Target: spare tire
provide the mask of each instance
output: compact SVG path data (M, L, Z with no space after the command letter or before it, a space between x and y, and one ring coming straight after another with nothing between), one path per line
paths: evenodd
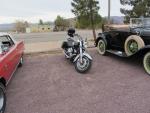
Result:
M128 55L126 56L130 56L137 52L137 51L145 46L145 44L141 37L136 35L132 35L128 37L125 42L125 53Z

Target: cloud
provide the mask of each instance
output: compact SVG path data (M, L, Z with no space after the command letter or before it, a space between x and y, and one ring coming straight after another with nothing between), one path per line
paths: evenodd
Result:
M74 16L71 12L71 1L73 0L0 0L1 5L0 10L0 23L8 23L13 22L20 19L22 20L26 20L30 22L38 22L39 19L43 19L45 21L52 21L57 17L55 16L60 15L66 18L74 17ZM121 0L111 0L112 2L111 15L116 16L122 15L120 12L120 6L121 8L120 1ZM99 12L102 16L107 16L108 8L108 4L107 0L99 0L100 2L100 6L101 8Z
M16 21L17 20L22 20L27 21L32 23L36 23L40 20L38 19L41 19L45 21L54 21L58 15L60 15L65 18L70 18L74 17L74 15L70 13L64 12L46 12L48 13L45 12L43 13L39 14L41 15L26 16L0 16L0 23L12 23Z

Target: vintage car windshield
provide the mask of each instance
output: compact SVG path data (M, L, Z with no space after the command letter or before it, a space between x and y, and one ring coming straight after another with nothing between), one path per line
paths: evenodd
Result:
M149 30L150 26L150 18L132 18L130 21L130 27L133 28L148 28Z

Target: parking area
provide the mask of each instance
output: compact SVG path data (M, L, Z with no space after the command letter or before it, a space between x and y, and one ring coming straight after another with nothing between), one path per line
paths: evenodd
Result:
M142 63L135 58L131 59L120 58L116 56L110 54L107 56L100 56L94 48L90 52L94 59L92 68L88 73L83 75L76 72L72 64L66 60L63 54L48 55L28 56L25 57L25 63L22 68L18 69L10 83L7 88L7 104L6 113L149 113L150 109L150 77L145 73L143 68Z

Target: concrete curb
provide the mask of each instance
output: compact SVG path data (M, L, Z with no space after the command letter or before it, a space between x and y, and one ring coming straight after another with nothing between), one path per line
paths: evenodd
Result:
M32 56L42 54L57 54L62 53L62 50L60 49L54 49L52 50L45 51L31 52L25 52L25 56L30 56L31 55Z

